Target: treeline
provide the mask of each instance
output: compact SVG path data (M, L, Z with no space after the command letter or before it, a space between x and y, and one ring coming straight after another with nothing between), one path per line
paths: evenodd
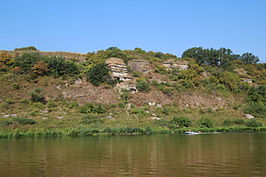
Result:
M54 56L43 56L38 53L38 49L33 46L29 46L31 47L16 48L15 51L25 51L25 53L21 55L14 57L7 53L0 54L0 71L6 71L10 69L19 73L34 73L37 75L45 75L50 74L55 76L59 76L68 75L72 76L76 74L88 72L90 70L97 64L104 63L107 58L114 57L122 58L126 64L129 60L136 59L141 59L149 61L151 63L160 63L166 60L171 59L178 60L179 58L172 54L159 52L147 51L140 48L136 48L133 50L122 50L116 47L110 47L105 50L100 50L96 52L90 52L86 54L86 61L79 62L68 60L62 57ZM226 70L232 70L232 66L234 63L243 64L256 64L260 59L251 53L245 53L241 55L232 53L232 50L224 48L216 49L207 49L200 47L195 47L187 50L182 54L182 59L191 59L195 60L196 64L203 67L208 66L217 67ZM161 69L159 65L156 65L155 68L158 72ZM261 66L265 69L266 65ZM101 67L106 70L103 66Z
M19 56L14 57L14 58L10 55L6 53L2 53L0 56L0 70L2 71L6 71L10 69L12 71L19 74L33 74L37 76L39 76L50 75L55 77L64 76L72 76L76 75L80 73L80 71L77 65L77 64L70 60L66 60L62 57L54 56L43 56L38 53L25 53Z
M239 60L243 62L245 64L254 64L258 62L259 58L251 53L245 53L241 55L237 54L234 54L232 50L231 49L221 48L217 50L212 48L211 49L207 49L200 47L195 47L187 50L182 54L182 58L192 58L196 59L197 63L201 65L209 65L219 67L227 67L233 62L231 61Z

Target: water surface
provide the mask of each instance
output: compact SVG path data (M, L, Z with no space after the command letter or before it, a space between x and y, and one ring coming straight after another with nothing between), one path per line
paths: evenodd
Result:
M235 177L239 176L243 177L248 176L266 176L266 132L261 132L255 133L250 132L246 133L232 133L201 135L162 135L140 136L93 137L77 138L33 139L34 138L14 139L0 139L0 177L58 177L113 176L185 176L230 176Z

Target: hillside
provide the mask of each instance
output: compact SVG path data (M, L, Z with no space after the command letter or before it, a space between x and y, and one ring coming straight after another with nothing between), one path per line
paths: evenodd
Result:
M218 50L213 49L191 48L184 52L182 57L160 52L147 52L139 48L132 50L121 50L115 47L111 47L105 50L84 54L65 52L42 52L34 48L11 51L0 50L0 124L2 132L31 132L66 129L67 131L74 130L92 129L101 130L134 128L145 129L150 128L155 131L173 131L180 128L189 127L195 128L228 127L260 127L266 123L266 64L258 63L258 58L249 52L242 55L233 54L232 50L222 48Z

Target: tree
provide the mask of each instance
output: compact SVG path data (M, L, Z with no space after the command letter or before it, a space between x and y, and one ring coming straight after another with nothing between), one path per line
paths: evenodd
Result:
M70 61L66 61L64 58L58 57L54 56L56 57L49 57L44 60L44 61L48 63L48 67L50 74L56 77L61 76L65 76L67 75L72 76L76 75L80 73L80 71L78 67L74 62Z
M113 57L117 57L124 58L123 54L121 50L122 49L120 49L116 47L108 47L110 48L106 49L107 55L108 58Z
M146 51L140 48L136 48L135 47L134 52L138 53L142 53L142 54L146 52Z
M232 61L239 59L239 55L233 54L232 50L231 49L221 48L217 50L212 48L210 49L205 49L201 47L195 47L187 50L183 53L182 58L192 58L196 59L197 63L200 65L209 65L217 67L225 68L229 68L229 65L230 67Z
M96 64L93 68L91 68L87 74L87 76L90 82L94 85L98 86L102 83L108 80L109 77L108 72L109 74L109 69L107 65L104 63L98 63L100 64Z
M258 62L259 60L259 58L251 53L245 53L240 57L240 61L241 60L246 64L254 64Z

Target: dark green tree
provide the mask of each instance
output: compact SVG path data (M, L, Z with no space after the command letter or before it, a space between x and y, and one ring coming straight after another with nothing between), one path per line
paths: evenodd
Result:
M254 64L258 62L259 60L259 58L251 53L245 53L240 57L240 61L241 60L246 64Z
M100 64L97 64L93 67L91 68L87 74L87 76L89 80L92 84L97 86L104 82L106 82L109 78L109 74L108 76L109 70L108 66L104 63L98 63Z
M50 57L45 59L45 60L48 64L48 67L50 74L56 77L61 76L70 75L68 76L73 76L80 73L78 66L73 62L71 61L67 61L63 58L59 57L54 56L56 57Z

